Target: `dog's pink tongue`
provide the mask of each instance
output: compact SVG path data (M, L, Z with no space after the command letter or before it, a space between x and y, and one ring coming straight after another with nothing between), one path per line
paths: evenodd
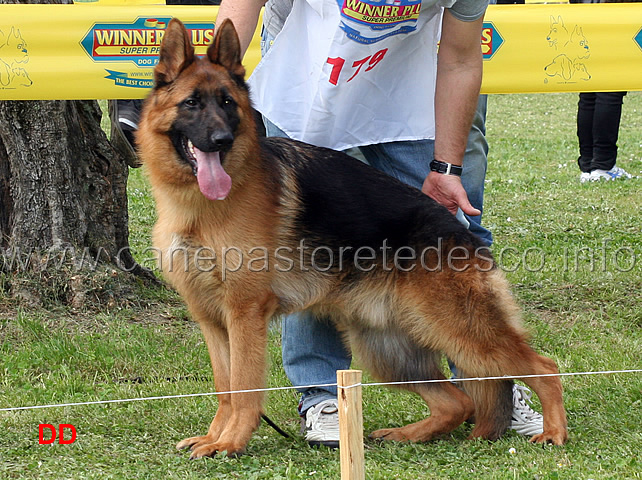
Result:
M211 200L223 200L230 193L232 182L231 177L226 173L221 165L219 152L203 152L194 147L194 152L197 163L197 179L199 187L204 196Z

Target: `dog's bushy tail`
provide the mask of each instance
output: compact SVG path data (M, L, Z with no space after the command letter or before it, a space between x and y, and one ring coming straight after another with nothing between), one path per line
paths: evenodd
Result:
M504 434L511 424L513 405L513 380L483 380L462 382L463 389L473 400L475 407L474 421L475 426L470 437L479 437L490 440L496 440Z

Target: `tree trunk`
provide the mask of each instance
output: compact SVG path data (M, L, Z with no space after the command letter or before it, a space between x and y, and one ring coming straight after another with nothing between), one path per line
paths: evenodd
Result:
M79 267L96 271L96 262L112 264L135 273L146 273L134 260L128 246L128 207L126 187L128 174L128 163L111 145L100 126L101 111L96 101L2 101L0 107L0 245L5 273L17 274L42 269L42 264L57 269L56 276L65 275L77 283ZM77 294L82 295L82 288L72 287L62 288L71 304L83 304ZM56 285L64 284L66 279L56 278ZM52 252L56 252L57 259L52 262ZM20 290L24 297L24 283ZM69 269L67 261L74 265Z
M117 155L100 129L100 111L95 101L7 101L0 103L0 162L4 165L2 205L4 248L39 248L78 246L101 247L107 252L115 255L119 247L127 245L127 202L125 188L127 177L127 166Z

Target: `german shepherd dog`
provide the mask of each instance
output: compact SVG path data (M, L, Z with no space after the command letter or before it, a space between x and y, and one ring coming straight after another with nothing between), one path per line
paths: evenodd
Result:
M183 297L207 344L218 392L260 389L265 383L268 322L272 317L306 309L330 317L362 365L383 382L445 379L440 366L443 354L456 363L464 377L554 375L523 379L541 398L544 420L543 433L533 436L532 442L562 444L567 440L567 424L556 363L535 353L526 341L518 310L504 278L486 247L444 208L420 192L344 154L287 139L259 137L246 85L236 30L229 20L220 25L204 58L196 57L184 24L174 18L167 27L154 73L156 84L144 104L137 143L151 182L159 216L152 235L164 275ZM407 384L400 387L415 392L428 404L431 416L414 424L375 431L370 437L388 440L422 442L451 431L474 415L475 425L470 436L496 440L510 425L512 408L512 380L462 382L464 391L448 382ZM192 459L226 451L229 456L243 453L262 416L262 393L220 394L218 409L206 435L183 439L176 448L192 448Z

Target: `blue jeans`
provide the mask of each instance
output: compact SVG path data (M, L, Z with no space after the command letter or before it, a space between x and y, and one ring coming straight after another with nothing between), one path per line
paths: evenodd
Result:
M316 318L308 312L304 311L284 317L282 324L282 358L285 371L293 386L300 386L336 384L336 371L351 368L351 353L342 342L341 337L329 320ZM371 166L408 184L420 189L429 171L429 164L434 156L434 140L429 140L393 142L359 147L362 155ZM485 124L487 96L481 95L468 140L463 166L462 183L472 205L482 211L488 147L485 137ZM336 386L326 386L315 388L297 388L302 395L299 407L299 414L322 401L338 396ZM493 242L491 232L481 226L481 216L469 217L459 211L457 217L489 245ZM265 118L267 136L288 137L285 133ZM262 42L262 54L266 52L272 41L264 28Z

